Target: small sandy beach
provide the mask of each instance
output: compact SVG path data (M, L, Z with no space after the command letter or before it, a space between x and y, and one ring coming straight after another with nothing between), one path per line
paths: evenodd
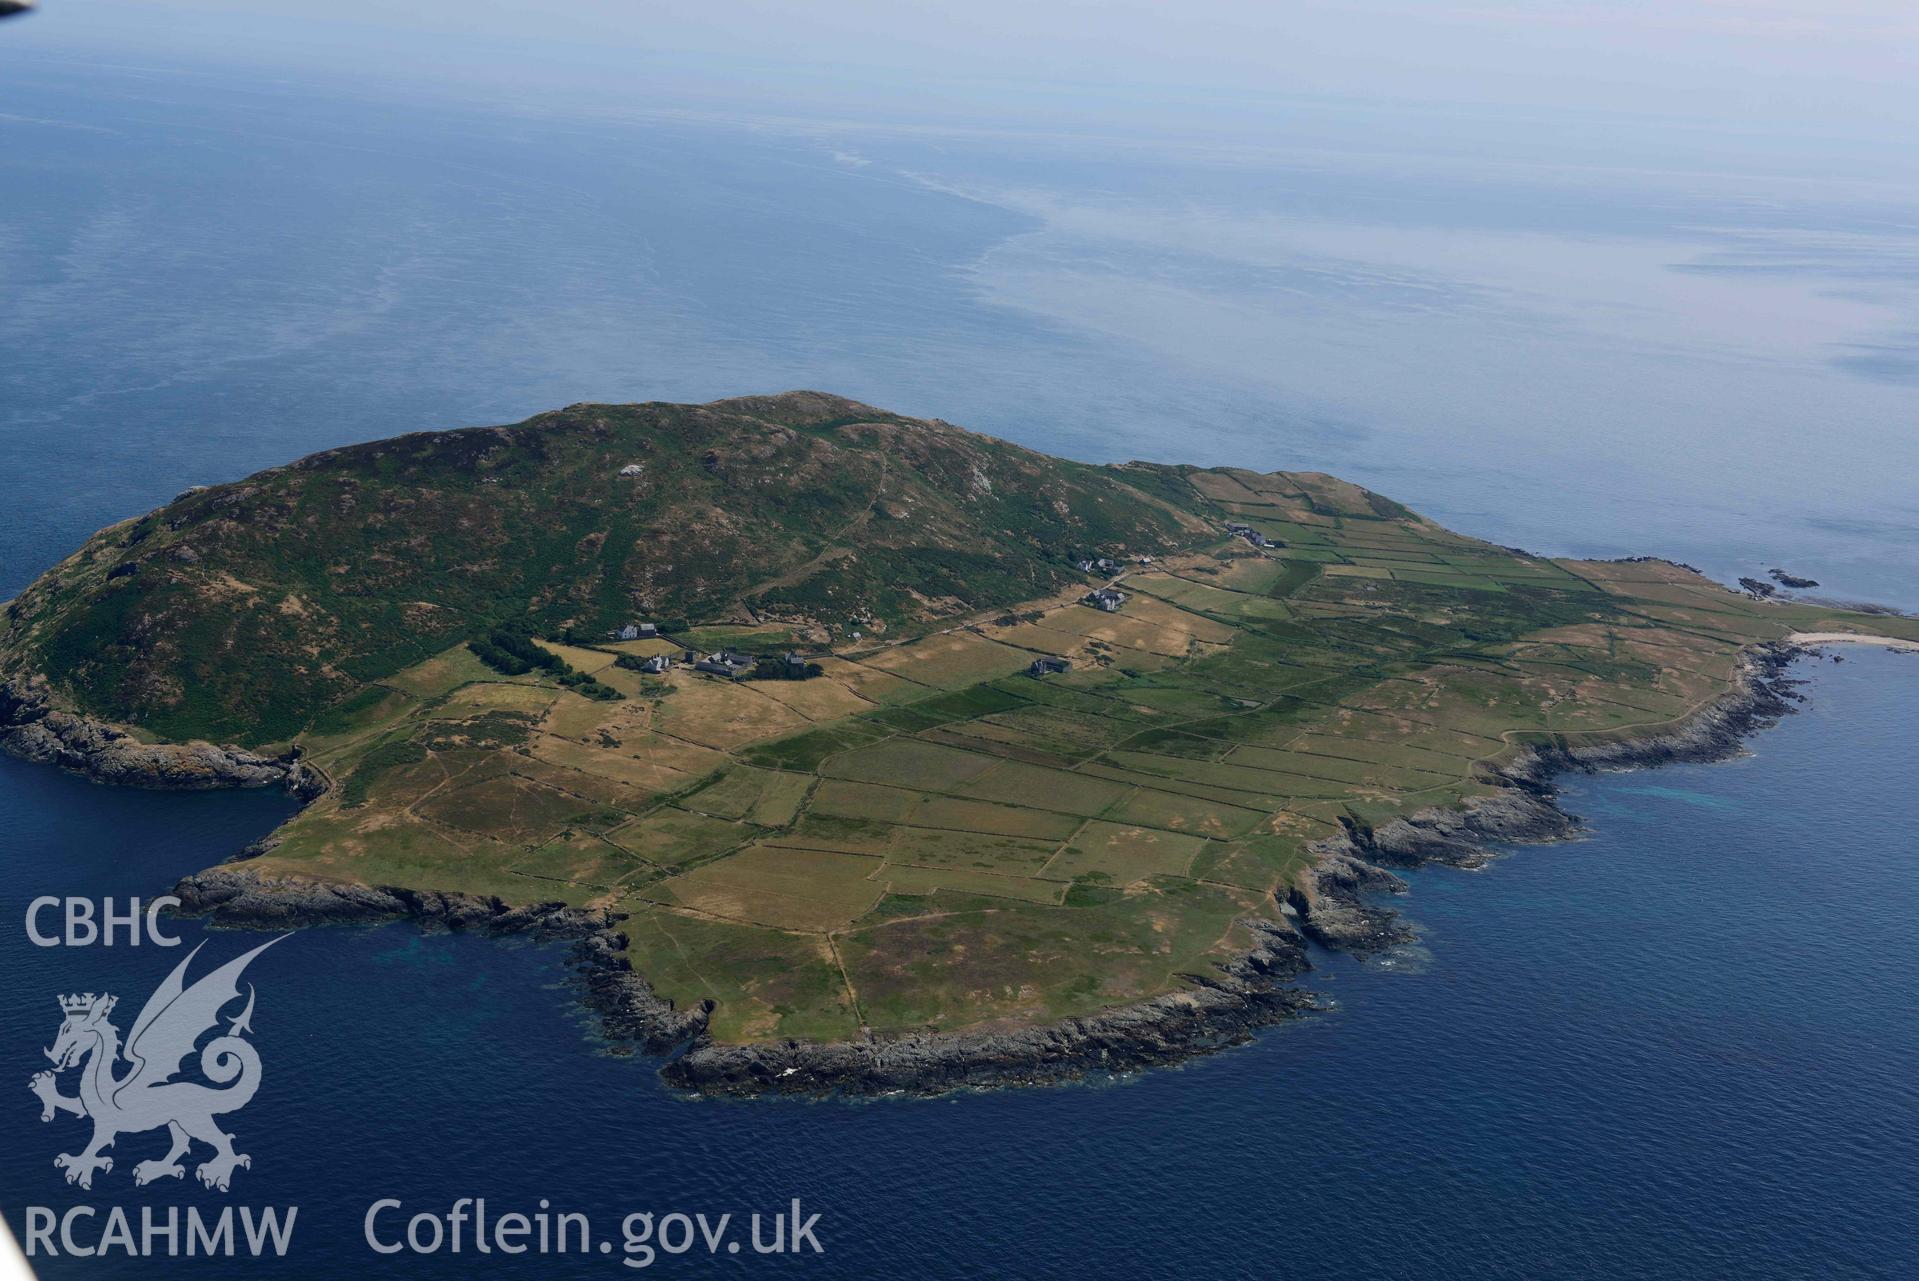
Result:
M1919 651L1919 642L1904 639L1859 633L1833 632L1794 632L1786 638L1790 643L1809 646L1831 643L1857 643L1881 645L1895 649Z

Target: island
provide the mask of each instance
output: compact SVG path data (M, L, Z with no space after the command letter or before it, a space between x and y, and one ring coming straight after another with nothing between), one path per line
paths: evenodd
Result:
M428 432L331 450L233 482L190 490L158 510L104 529L6 605L0 635L0 746L107 782L158 787L285 787L306 803L268 839L179 883L185 907L225 925L271 927L392 919L567 938L609 1036L658 1056L672 1086L708 1093L925 1093L1123 1072L1210 1052L1311 1008L1310 945L1371 954L1411 936L1381 899L1409 866L1484 863L1490 842L1561 840L1578 826L1553 803L1556 772L1718 757L1789 708L1795 638L1919 640L1919 620L1736 592L1669 560L1551 560L1447 530L1390 499L1323 473L1064 461L948 425L805 391L695 405L577 405L512 426Z

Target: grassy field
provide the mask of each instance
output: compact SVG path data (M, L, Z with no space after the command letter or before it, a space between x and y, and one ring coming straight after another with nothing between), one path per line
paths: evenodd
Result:
M719 1039L833 1038L1063 1018L1170 991L1246 944L1245 920L1272 916L1318 838L1487 793L1482 771L1542 737L1608 736L1671 723L1727 689L1744 645L1804 629L1919 632L1919 625L1801 604L1754 601L1668 563L1550 562L1463 538L1331 476L1168 472L1154 492L1185 495L1153 562L1120 575L1130 600L1115 614L1082 605L1083 575L1027 575L1023 604L985 592L881 629L866 615L697 625L683 637L699 647L812 645L823 674L808 681L725 681L680 668L659 679L610 666L615 655L676 648L667 642L548 646L625 697L590 699L543 670L505 678L450 637L315 712L300 742L340 785L288 823L256 866L269 873L606 906L622 912L633 967L674 1002L713 1001ZM807 597L810 560L777 577L729 567L761 606ZM1262 551L1224 535L1225 520L1246 520L1278 545ZM1071 670L1035 679L1025 669L1041 653L1068 657ZM957 573L950 555L923 573Z
M885 887L871 878L881 867L878 859L844 853L755 845L651 886L644 895L651 900L683 906L717 918L792 930L823 932L846 926L876 904Z
M759 829L747 824L665 805L605 832L605 839L630 854L655 866L670 867L705 860L743 845L759 834Z

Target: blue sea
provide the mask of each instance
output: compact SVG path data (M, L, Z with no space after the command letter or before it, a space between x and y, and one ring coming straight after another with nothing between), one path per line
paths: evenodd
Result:
M1845 595L1919 606L1919 367L1911 343L1919 203L1891 191L1778 176L1485 165L1266 142L1227 148L650 112L592 115L169 65L97 65L44 53L12 60L0 92L0 593L12 593L96 528L204 484L336 444L420 427L506 421L577 400L694 399L807 385L962 423L1060 454L1322 468L1358 479L1475 534L1552 553L1663 552L1728 576L1780 563ZM1910 835L1919 658L1863 649L1802 668L1807 705L1733 763L1570 780L1566 805L1592 823L1583 842L1514 852L1482 872L1420 872L1404 902L1421 942L1369 964L1323 955L1311 982L1336 1008L1189 1067L1099 1085L916 1101L711 1103L666 1094L646 1060L609 1053L579 1009L559 947L385 928L303 931L254 963L262 1093L228 1123L252 1161L228 1195L128 1178L155 1138L130 1137L90 1194L66 1187L51 1159L81 1142L74 1118L42 1124L27 1088L70 990L117 992L129 1015L181 951L34 948L20 925L36 895L148 896L257 838L290 812L283 797L119 792L0 758L0 1055L19 1075L0 1117L0 1206L19 1232L25 1206L299 1206L292 1248L283 1261L194 1261L208 1276L614 1276L626 1272L618 1227L627 1213L771 1216L801 1202L825 1253L658 1256L657 1271L850 1277L1907 1277L1919 1274L1918 852ZM566 1258L374 1255L361 1235L372 1202L434 1212L483 1196L493 1214L582 1211L613 1251ZM46 1259L43 1276L179 1274L189 1264ZM210 963L260 940L182 925Z

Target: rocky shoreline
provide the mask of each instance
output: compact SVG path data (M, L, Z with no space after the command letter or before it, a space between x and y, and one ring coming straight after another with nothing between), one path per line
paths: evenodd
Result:
M229 928L267 929L411 920L425 927L571 941L573 966L606 1037L654 1055L670 1055L660 1074L674 1087L707 1094L938 1094L961 1088L1053 1083L1173 1063L1246 1040L1254 1030L1318 1006L1314 998L1289 983L1309 968L1300 936L1286 927L1254 921L1257 945L1211 975L1191 975L1192 989L1056 1025L948 1035L932 1034L836 1043L783 1042L740 1046L715 1044L705 1034L711 1003L682 1011L655 993L626 961L619 914L550 902L514 907L496 899L459 894L255 877L241 861L186 877L173 890L183 912Z
M1493 857L1484 842L1531 844L1568 840L1579 834L1580 820L1558 807L1553 781L1561 773L1650 768L1683 761L1708 762L1738 756L1746 739L1789 714L1798 698L1786 670L1808 650L1784 642L1754 645L1746 653L1734 688L1682 723L1653 734L1574 746L1563 741L1529 748L1516 761L1484 777L1503 791L1458 809L1429 809L1369 831L1352 827L1311 847L1318 864L1288 895L1305 933L1322 946L1365 957L1409 941L1416 935L1397 912L1368 898L1371 894L1404 892L1407 884L1390 869L1440 864L1469 868L1483 865Z
M672 1087L713 1096L932 1094L962 1089L1058 1083L1167 1065L1246 1042L1258 1029L1322 1007L1296 980L1310 969L1306 941L1364 957L1408 941L1415 931L1373 896L1407 889L1395 871L1432 864L1474 868L1493 858L1486 842L1548 843L1576 836L1580 822L1557 806L1552 781L1558 774L1721 759L1738 754L1745 738L1793 710L1788 665L1805 650L1778 642L1749 649L1735 688L1679 726L1636 738L1576 746L1561 742L1529 748L1517 761L1485 777L1502 790L1461 809L1431 809L1369 830L1355 826L1310 847L1318 865L1287 893L1288 922L1248 921L1257 941L1248 951L1205 974L1188 974L1188 989L1057 1024L819 1043L792 1041L743 1045L716 1044L706 1035L711 1004L681 1011L654 992L626 961L618 914L551 903L518 906L468 895L258 877L237 862L184 878L174 890L186 911L225 926L260 928L412 920L426 927L570 940L584 998L610 1038L667 1058L659 1074ZM0 747L111 781L151 768L141 786L289 786L298 794L317 778L294 758L268 759L202 745L180 750L205 771L186 769L160 749L96 736L101 729L43 706L23 719L11 684L0 695Z
M1309 968L1300 936L1288 927L1250 921L1258 942L1248 952L1207 975L1189 974L1190 989L1056 1024L951 1034L931 1033L831 1043L784 1042L723 1046L700 1038L662 1068L661 1076L670 1086L706 1094L742 1096L770 1094L826 1095L939 1094L959 1089L1054 1084L1169 1065L1247 1041L1255 1030L1319 1007L1316 998L1290 983Z
M297 750L273 757L207 743L177 744L144 743L122 730L54 707L41 681L15 677L0 684L0 750L28 761L51 765L105 784L164 790L202 790L280 786L299 799L311 800L326 789L326 779L302 761Z
M569 940L586 1001L598 1015L607 1036L653 1054L666 1054L696 1039L705 1030L710 1003L683 1012L655 994L625 961L615 914L552 902L512 907L498 899L452 893L258 877L236 863L185 877L171 891L180 899L182 914L204 917L219 926L260 929L413 921L425 928L474 931L496 936L524 935L542 941Z

